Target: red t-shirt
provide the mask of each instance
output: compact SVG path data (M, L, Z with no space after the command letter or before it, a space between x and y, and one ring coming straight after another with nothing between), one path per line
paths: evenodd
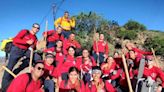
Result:
M14 45L22 49L23 49L27 50L31 45L33 48L35 48L37 40L36 36L30 33L30 30L28 34L28 30L24 30L26 29L22 30L15 36L17 37L14 37L13 42ZM32 41L33 39L33 44L32 45L27 44L27 41L31 39Z
M7 90L7 92L42 92L41 87L41 81L40 80L36 81L32 80L31 81L28 85L27 87L27 84L29 80L29 76L26 74L22 74L20 75L13 80Z
M43 74L44 78L45 78L49 76L49 75L54 77L54 78L58 77L59 74L57 68L52 65L50 65L50 66L45 63L44 64L45 68L44 69L44 76Z
M101 52L107 55L109 54L109 50L108 43L104 41L98 41L96 44L96 41L94 41L93 46L93 47L94 52L98 53L97 52ZM99 51L97 51L97 50L98 50Z
M113 84L111 84L107 81L105 81L105 84L101 92L107 92L105 91L110 92L116 92L116 91L112 85ZM86 91L84 92L98 92L96 86L97 85L94 85L91 81L90 85L88 82L86 85ZM100 82L103 82L101 79Z
M75 82L75 84L71 84L70 80L67 81L67 84L65 80L62 80L62 82L60 83L60 86L59 86L60 89L59 89L59 92L68 92L68 90L70 90L70 89L76 89L77 92L85 92L85 85L84 85L83 81L77 80L77 82ZM67 91L64 91L64 90L67 90ZM63 90L63 91L60 90Z
M79 49L80 47L81 49L81 46L78 41L74 40L66 39L63 41L63 44L64 54L67 54L67 49L71 46L72 46Z
M83 60L82 57L83 56L80 56L76 58L76 65L79 70L80 71L81 71L81 67L83 71L87 72L93 67L91 66L96 66L96 63L93 57L90 57L90 61L88 63L85 59L84 61L81 60ZM83 62L83 63L82 64L82 62Z
M47 32L47 38L48 42L54 42L58 40L59 40L63 41L64 39L64 38L63 34L59 35L56 31L52 30L48 31ZM45 34L45 33L46 32L42 33Z
M154 80L156 80L157 76L158 77L161 79L162 83L162 87L164 87L164 72L159 68L154 66L150 69L149 70L146 66L144 69L144 75L143 73L144 77L148 77L149 76Z
M108 75L114 71L116 67L116 65L115 61L113 62L112 63L108 69L107 69L103 67L106 63L102 63L101 68L102 72L104 75Z
M60 69L59 68L61 74L62 73L68 72L69 68L75 66L76 66L76 63L75 59L76 61L75 57L68 55L66 56L65 57L65 58L63 62L63 63L58 66Z

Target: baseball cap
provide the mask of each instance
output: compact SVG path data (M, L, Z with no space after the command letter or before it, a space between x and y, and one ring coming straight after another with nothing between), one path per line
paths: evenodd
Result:
M42 60L38 60L32 63L33 68L34 67L38 64L40 64L38 63L44 64L44 61Z
M46 53L45 57L46 55L46 58L54 58L55 57L54 53Z
M99 66L96 66L92 67L92 74L97 73L103 74L102 73L101 68Z
M151 61L153 60L153 56L151 55L147 55L146 58L146 60Z

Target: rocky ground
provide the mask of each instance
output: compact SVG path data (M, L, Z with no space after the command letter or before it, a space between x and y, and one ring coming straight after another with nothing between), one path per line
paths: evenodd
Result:
M5 61L4 57L0 57L0 87L1 89L1 84L4 71L4 68L3 70L2 66L7 64ZM18 74L18 75L23 73L28 72L28 68L25 69ZM19 67L18 66L21 64L20 60L19 62L16 66L16 67L13 68Z

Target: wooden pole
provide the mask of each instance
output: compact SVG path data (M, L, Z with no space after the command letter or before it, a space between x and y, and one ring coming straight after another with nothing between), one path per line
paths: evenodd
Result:
M159 65L159 63L156 57L155 52L153 48L151 48L155 61L157 67L161 67Z
M99 34L96 33L96 28L94 26L94 37L93 38L96 43L96 51L98 51L98 41L99 37L98 39L99 35ZM97 63L97 65L98 67L100 62L99 59L99 55L97 55L97 61L96 59ZM97 38L97 36L98 36L98 37ZM97 53L96 52L96 54L97 54Z
M15 78L16 78L16 75L10 70L5 66L2 66L3 70L4 69Z
M46 21L45 34L47 35L48 27L48 21L46 19ZM46 49L47 40L47 36L45 38L44 36L44 40L46 44L45 43L44 49ZM44 61L45 57L45 53L43 51L43 55L42 56Z
M29 72L31 72L32 63L33 59L33 52L34 52L33 48L31 48L30 57L29 68Z
M123 53L122 56L123 65L125 70L125 72L127 81L129 89L129 92L133 92L133 91L130 79L128 70L125 57Z

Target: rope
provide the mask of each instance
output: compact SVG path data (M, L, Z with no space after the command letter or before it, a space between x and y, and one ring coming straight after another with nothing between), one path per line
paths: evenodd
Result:
M53 13L54 15L53 16L54 16L54 21L58 10L60 7L63 4L64 0L61 1L59 1L53 4L53 7L55 7L56 8L56 11ZM50 14L52 7L51 6L47 13L45 14L45 16L42 18L41 22L39 24L42 25L43 22L44 22L44 20L46 20L47 16ZM57 7L57 5L59 6ZM59 5L58 4L59 4ZM57 8L56 7L57 7Z
M46 14L42 19L40 23L41 26L43 22L45 20L46 20L47 17L51 11L51 7L48 12Z

